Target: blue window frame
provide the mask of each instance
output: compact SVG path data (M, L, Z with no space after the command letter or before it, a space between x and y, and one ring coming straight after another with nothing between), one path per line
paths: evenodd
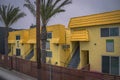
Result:
M119 36L119 28L110 28L110 36Z
M115 28L101 28L101 37L105 37L114 36L119 36L119 28L117 27L113 27Z
M109 28L101 28L101 37L108 37L109 35Z
M48 32L47 35L47 39L51 39L52 37L52 32Z
M111 74L114 75L119 75L119 57L111 57Z
M47 51L46 57L47 56L48 57L52 57L52 51Z
M102 56L102 72L105 73L110 73L110 60L109 62L110 58L109 56Z
M46 50L50 50L50 41L47 41L46 44Z
M20 35L17 35L16 38L16 40L20 40Z
M102 72L105 73L111 74L114 75L119 75L120 73L119 69L120 70L119 64L120 62L119 60L119 56L115 57L116 56L102 56Z
M16 49L16 56L20 56L21 54L21 50L20 49Z
M114 52L114 40L106 40L106 51L109 52Z

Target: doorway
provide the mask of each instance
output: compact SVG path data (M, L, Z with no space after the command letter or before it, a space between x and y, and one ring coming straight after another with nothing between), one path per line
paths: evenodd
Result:
M83 67L89 64L89 51L87 50L83 51L82 50L81 57L81 63L82 67Z

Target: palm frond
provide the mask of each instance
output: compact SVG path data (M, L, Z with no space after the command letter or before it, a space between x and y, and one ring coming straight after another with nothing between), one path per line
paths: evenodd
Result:
M7 26L7 22L6 9L7 7L3 5L0 6L0 11L1 19L5 26Z
M24 0L27 2L23 5L28 8L33 15L35 17L36 17L36 13L35 6L36 5L32 4L33 3L28 0Z
M48 22L51 17L59 13L64 12L66 11L63 9L62 8L66 5L70 4L72 2L70 0L66 0L62 2L60 1L62 0L57 0L50 6L46 6L47 10L46 8L46 16L45 14L46 18L45 18L47 22ZM41 15L42 15L42 14L41 13ZM43 16L44 16L44 15L43 14ZM44 18L43 17L43 19L44 19Z
M0 21L2 21L6 27L9 27L10 26L14 23L19 19L25 16L25 13L21 12L20 11L19 7L15 7L15 9L13 5L12 7L10 4L8 6L4 5L0 6Z
M47 24L47 23L50 19L53 15L54 16L59 13L64 12L66 11L63 9L62 8L67 5L71 3L73 1L71 0L40 0L40 12L41 20L42 24ZM31 0L24 0L27 2L24 4L25 8L26 6L35 17L35 14L36 16L35 11L36 13L35 6L32 2L29 1Z
M22 12L20 13L15 16L14 17L11 21L9 26L16 22L17 21L21 18L25 16L26 16L26 14Z
M24 0L28 3L32 3L28 0Z

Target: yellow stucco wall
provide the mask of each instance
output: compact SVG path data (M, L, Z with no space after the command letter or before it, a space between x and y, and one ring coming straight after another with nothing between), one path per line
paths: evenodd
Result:
M69 43L68 42L65 38L66 34L67 29L66 31L65 26L61 25L51 25L53 26L48 26L47 29L48 32L52 32L52 39L48 40L50 41L50 52L51 50L53 55L51 61L53 62L50 62L54 65L63 66L65 65L65 61L67 56L68 53L69 55L68 51L69 52L68 50L64 50L62 46L65 44ZM59 39L58 40L56 43L55 39ZM49 60L48 58L47 62ZM56 63L57 61L57 65Z
M106 28L119 27L120 29L120 10L115 11L109 12L98 14L92 15L80 17L73 18L70 20L69 27L72 35L73 30L74 31L87 30L88 32L88 39L90 40L86 41L85 40L83 41L79 40L75 41L71 41L71 46L70 51L72 51L74 45L72 45L76 43L74 42L79 42L80 48L80 63L79 68L80 68L84 67L86 63L85 59L86 59L85 55L87 51L89 52L89 56L90 70L92 71L96 71L101 72L102 68L102 56L120 56L120 48L119 50L120 46L120 38L119 36L109 37L101 37L100 33L100 29L102 28ZM106 40L110 40L113 39L114 41L114 52L106 52Z
M119 52L120 54L120 48L119 50L120 45L118 44L120 44L120 40L119 36L113 37L100 37L100 28L109 27L119 27L120 29L120 24L113 24L111 25L106 25L102 26L104 25L89 28L87 27L85 28L89 31L89 35L90 41L88 42L80 42L81 52L82 54L82 51L88 50L89 52L89 58L91 69L91 71L97 71L101 72L102 62L101 63L102 59L101 61L102 56L106 56L104 55L111 56L120 56ZM108 39L113 39L114 41L114 50L115 48L114 52L106 52L106 40ZM83 67L81 63L80 67Z
M28 36L29 34L28 30L21 30L17 31L9 32L8 43L11 44L11 51L9 55L12 56L12 55L16 55L16 49L21 49L21 56L20 57L24 59L26 54L27 54L28 49L29 51L30 45L26 44L28 40ZM20 35L20 40L16 40L16 36L19 35ZM17 41L19 41L19 48L17 45Z
M16 38L16 35L20 35L21 37L20 36L21 40L21 43L26 43L28 40L28 34L29 34L28 30L22 30L18 31L14 31L9 33L8 41L10 44L12 40L13 41L15 41L11 43L16 43L15 42Z
M35 44L36 42L36 28L30 28L29 31L29 37L28 35L29 41L28 39L27 43L31 44L29 43Z
M68 39L70 35L70 31L66 29L64 25L59 24L55 25L47 26L47 32L52 32L52 38L47 41L50 41L50 50L48 51L52 51L52 55L51 62L53 65L64 66L64 63L68 54L69 54L69 49L63 49L63 47L62 46L66 44L69 44L69 40ZM34 45L34 56L29 60L36 61L36 57L37 59L36 54L36 28L31 28L27 30L14 31L9 33L9 39L8 37L9 44L12 44L10 45L14 47L10 49L14 50L12 51L11 51L9 55L16 55L16 47L17 49L16 42L17 42L16 39L16 35L20 35L20 39L21 37L19 44L19 49L21 49L21 58L25 59L25 57L28 53L29 55L30 49L30 45ZM49 60L49 58L47 58L47 63ZM67 39L64 38L67 36ZM57 61L57 65L56 63Z

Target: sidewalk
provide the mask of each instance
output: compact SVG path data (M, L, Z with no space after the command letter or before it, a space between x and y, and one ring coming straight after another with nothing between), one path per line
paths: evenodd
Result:
M0 67L0 80L37 80L37 79L24 74L18 72L13 70L8 70Z

